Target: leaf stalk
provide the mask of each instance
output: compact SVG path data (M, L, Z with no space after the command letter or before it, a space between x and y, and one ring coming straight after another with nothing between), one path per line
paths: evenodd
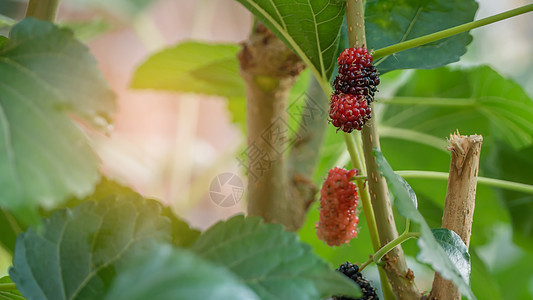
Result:
M406 222L406 227L403 233L395 239L384 246L375 253L372 257L373 261L377 264L375 265L382 266L386 264L381 259L389 252L397 246L408 240L412 238L417 238L421 236L420 232L409 232L410 226L410 222L408 218Z
M10 291L17 290L16 285L15 283L0 283L0 291Z
M484 177L478 177L477 184L482 184L494 187L532 194L533 194L533 185L526 184L520 183L497 179ZM396 173L404 178L436 179L443 180L448 180L449 174L445 172L427 171L401 170L403 171L395 171ZM359 177L357 175L356 179Z
M467 23L437 32L413 39L376 50L372 54L374 60L402 51L406 50L429 43L455 35L480 27L493 23L525 13L533 11L533 4L529 4L521 7L478 20Z

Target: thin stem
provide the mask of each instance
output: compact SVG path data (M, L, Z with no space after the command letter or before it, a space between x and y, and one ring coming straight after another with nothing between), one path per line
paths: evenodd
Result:
M12 291L17 289L15 283L0 283L0 291Z
M380 244L379 237L374 214L368 191L365 186L365 180L355 180L358 187L359 193L363 208L373 247L375 251L380 248ZM349 153L354 167L360 170L362 166L362 162L359 156L356 151L355 147L356 147L354 140L351 134L345 133L344 132L344 136L347 147Z
M478 177L477 183L481 184L488 185L488 186L501 188L515 191L533 194L533 185L531 185L520 183L503 180L484 177ZM445 172L425 171L404 170L402 171L396 171L396 173L404 178L412 178L433 179L448 180L448 176L449 174Z
M385 98L380 98L376 99L376 103L383 103L395 105L413 105L436 106L452 107L467 106L473 106L477 103L476 99L470 98L441 98L419 97L407 97L399 96L401 97Z
M400 139L425 145L448 153L447 149L446 151L447 144L445 140L434 136L417 131L408 129L404 129L397 127L385 127L383 126L379 128L379 133L381 137L387 137L391 138Z
M521 192L533 194L533 185L531 185L520 183L497 179L484 177L478 177L477 182L488 186L495 187ZM430 171L410 170L401 170L394 172L399 175L405 179L410 178L427 179L431 179L448 180L449 173L443 172ZM366 180L368 175L359 175L354 177L354 180Z
M524 6L498 14L482 19L464 24L421 37L413 39L393 45L377 50L372 53L374 60L402 51L445 38L471 30L483 26L522 14L533 11L533 4L529 4Z
M350 47L363 47L366 43L364 13L364 0L348 0L346 3L346 16L347 22L349 43ZM386 300L396 298L392 286L391 282L395 283L395 288L405 290L408 288L403 283L397 282L395 278L391 278L392 274L393 273L383 268L378 268L383 293ZM370 196L370 189L375 196L376 191L369 183L367 188L363 194L362 198L367 197L367 204L363 203L363 209L372 210L374 214L374 221L376 219L376 207L374 207L373 199ZM376 243L380 245L386 241L381 239L381 229L375 221L372 225L379 229L377 237L372 240L373 244ZM368 157L366 151L365 139L363 137L363 143L362 147L364 151L364 155L367 172L371 172L373 171L369 164ZM367 212L365 210L365 214L368 218ZM377 247L374 247L374 251L376 251ZM355 159L353 155L351 159ZM375 138L378 138L376 133ZM388 277L391 281L387 280ZM369 229L372 230L369 225ZM408 291L406 294L410 294Z
M408 240L408 239L420 237L421 233L419 232L410 232L407 230L395 239L390 242L386 245L384 246L373 255L373 260L377 265L381 266L385 264L382 260L383 256L385 255L397 246Z
M26 13L26 17L32 17L43 20L51 22L55 21L60 0L30 0L27 9Z
M360 162L362 162L361 167L361 174L367 174L366 165L364 162L363 148L362 143L361 136L360 134L356 134L354 138L357 151L356 151Z
M367 175L357 175L359 176L355 176L354 179L355 180L365 180L367 179Z
M359 267L359 272L360 272L365 268L371 263L373 262L373 257L371 256L370 258Z

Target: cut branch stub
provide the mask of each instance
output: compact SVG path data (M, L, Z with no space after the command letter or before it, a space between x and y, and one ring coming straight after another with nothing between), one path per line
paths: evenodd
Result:
M479 165L480 152L483 139L480 135L463 136L458 133L450 135L449 145L447 149L451 152L451 160L447 191L442 226L455 232L459 235L468 248L469 245L475 202L476 189ZM461 295L458 290L453 284L436 273L431 293L430 294L430 299L461 299Z

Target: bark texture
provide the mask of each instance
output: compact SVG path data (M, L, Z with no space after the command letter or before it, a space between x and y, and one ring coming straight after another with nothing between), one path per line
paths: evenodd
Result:
M452 230L458 234L468 248L470 239L475 202L476 189L479 165L480 152L483 138L479 135L463 136L457 133L450 136L448 149L451 153L451 160L447 191L443 218L442 223L442 227ZM436 272L429 299L456 300L461 300L461 295L452 282L443 278Z

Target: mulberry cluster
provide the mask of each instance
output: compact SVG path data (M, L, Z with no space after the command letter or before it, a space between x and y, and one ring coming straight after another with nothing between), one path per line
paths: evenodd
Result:
M358 284L361 289L362 293L362 297L357 299L344 297L342 296L336 296L332 298L335 300L377 300L379 299L375 290L371 285L370 282L365 279L359 271L359 267L348 262L343 263L345 264L340 265L337 270L354 281L354 282Z
M347 243L358 235L356 228L359 221L356 211L358 200L357 186L350 179L358 173L355 169L351 170L335 167L329 171L328 175L323 184L320 194L320 199L319 220L316 225L318 238L328 244L328 246L337 246Z
M366 121L371 118L371 110L369 105L374 99L375 94L380 81L376 67L372 65L373 59L366 48L348 48L341 53L338 59L338 74L333 83L335 88L335 91L331 98L331 106L329 114L333 125L346 132L350 132L354 129L361 130Z

